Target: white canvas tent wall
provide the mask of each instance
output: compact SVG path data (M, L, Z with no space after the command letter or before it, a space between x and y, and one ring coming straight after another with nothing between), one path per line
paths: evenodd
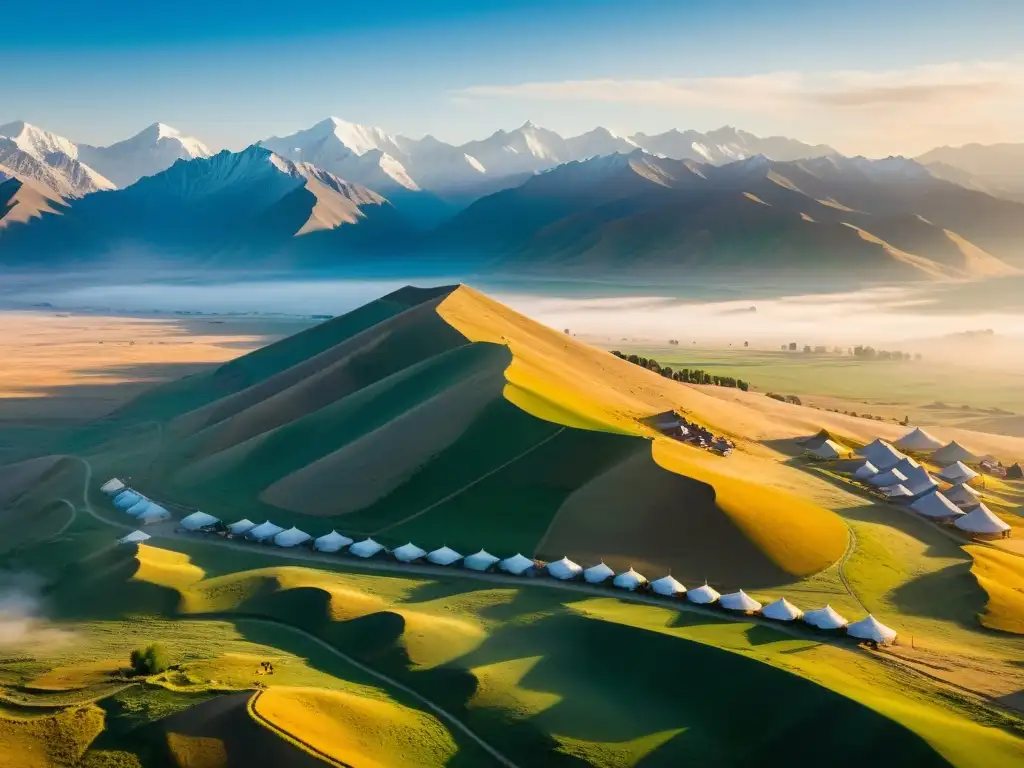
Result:
M126 488L125 484L118 478L111 478L100 487L100 491L112 497L117 495Z
M351 545L349 548L349 553L361 558L369 558L374 556L384 550L384 546L370 538L364 540Z
M722 595L719 600L720 605L729 610L747 612L756 612L762 608L761 603L748 596L743 590L739 590L738 592Z
M962 516L963 512L959 509L940 492L936 491L918 499L910 505L911 509L924 516L934 519L949 519Z
M868 479L878 474L879 470L869 461L865 461L863 465L856 470L854 474L856 478L864 480Z
M149 502L147 509L136 517L136 521L142 525L146 525L165 520L170 518L170 512L163 507L155 503Z
M888 645L893 643L897 636L896 632L883 624L869 614L866 618L850 624L846 627L848 635L861 639L873 640L878 643Z
M930 459L937 464L945 466L959 461L968 464L976 464L980 461L979 457L955 441L953 441L935 452Z
M920 428L916 428L894 442L894 446L902 451L924 452L937 450L942 447L942 442Z
M691 602L697 604L710 604L715 602L721 598L721 594L712 588L705 581L705 584L695 589L688 590L687 595L687 599Z
M233 534L239 535L244 534L256 527L256 524L247 519L243 518L243 519L229 525L228 530Z
M308 541L312 538L309 534L293 526L292 528L281 532L274 536L274 542L277 546L284 547L292 547L300 545Z
M667 575L650 583L651 588L654 593L666 596L674 596L683 594L687 591L684 585L670 575Z
M182 519L180 523L183 528L194 531L207 527L215 525L220 522L218 518L200 511L196 511Z
M969 507L981 503L979 493L968 485L964 484L956 484L951 488L944 492L945 497L960 507Z
M489 569L499 562L499 558L491 554L485 550L481 549L478 553L468 556L464 560L464 566L471 570L483 572Z
M615 587L631 591L635 590L647 582L647 579L631 567L628 571L619 574L612 580Z
M961 483L968 482L978 477L979 473L975 471L959 460L943 469L937 476L950 483Z
M451 565L459 560L463 559L463 555L446 545L427 554L426 558L430 562L437 565L447 566Z
M995 515L985 504L981 503L974 509L958 518L954 524L962 530L972 533L990 535L998 535L1012 528Z
M140 530L136 530L117 540L122 544L140 543L150 539L152 537Z
M907 479L904 474L895 469L891 469L887 471L879 473L868 480L870 484L880 487L886 487L903 483Z
M246 537L252 540L259 541L266 541L271 539L284 530L282 527L278 526L268 520L263 523L253 527L246 533Z
M839 629L847 625L848 621L827 604L824 608L805 612L803 616L803 621L820 629L831 630Z
M587 568L583 573L585 582L592 584L598 584L606 582L610 578L614 577L615 572L602 561L597 565Z
M499 562L499 569L518 576L523 574L530 569L534 567L535 564L533 560L518 553Z
M405 545L400 546L392 551L392 555L401 562L410 563L423 558L428 552L410 542Z
M116 508L123 511L127 510L143 499L143 496L131 490L126 490L114 498L113 503Z
M890 499L906 499L913 498L914 494L902 484L894 485L882 489L882 492Z
M548 573L553 577L560 580L569 580L578 577L583 571L581 566L565 557L558 561L548 564L547 569Z
M802 617L804 612L784 598L779 599L763 607L761 612L763 617L779 621L793 621Z
M831 440L826 440L820 445L814 448L810 448L805 452L810 456L821 459L836 459L841 457L850 453L849 449Z
M314 548L319 551L326 552L336 552L353 543L353 540L339 533L335 529L329 533L318 537L314 542Z

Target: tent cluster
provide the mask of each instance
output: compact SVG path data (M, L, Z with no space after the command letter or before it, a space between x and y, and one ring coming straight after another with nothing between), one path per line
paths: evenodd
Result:
M149 499L140 493L130 488L118 478L112 478L101 486L101 491L111 499L115 508L134 518L139 525L143 526L169 519L171 514L165 508Z

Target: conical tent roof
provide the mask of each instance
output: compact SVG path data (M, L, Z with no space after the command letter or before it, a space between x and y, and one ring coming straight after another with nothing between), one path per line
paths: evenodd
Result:
M943 493L948 499L961 507L973 506L980 503L980 495L975 489L964 483L958 483Z
M997 517L985 504L981 503L978 507L958 518L954 524L959 528L970 533L997 534L1010 530L1010 526Z
M810 455L824 459L833 459L838 458L850 452L846 447L831 440L826 440L819 445L814 447L810 447L806 450Z
M125 490L113 499L114 506L120 510L125 511L132 507L145 497L131 490Z
M1022 467L1020 463L1015 463L1007 469L1006 477L1007 479L1016 480L1024 479L1024 467Z
M719 602L721 606L729 610L751 612L761 610L762 604L747 595L742 589L737 592L721 595Z
M314 544L314 548L319 551L328 552L336 552L353 543L352 539L339 533L335 530L332 531L315 539Z
M565 557L558 561L548 564L547 569L548 573L555 578L561 580L569 580L575 578L581 574L583 570L581 566Z
M892 469L896 469L904 474L909 476L910 473L915 470L921 468L921 465L915 460L913 458L904 456Z
M278 526L268 520L252 528L245 534L248 538L259 541L265 541L272 538L284 530L282 527Z
M438 565L447 566L452 564L464 558L461 554L446 545L427 554L427 561Z
M937 476L950 483L956 483L967 482L978 477L978 473L959 460L943 469Z
M687 595L688 600L696 604L710 604L715 602L720 599L721 595L706 583L698 588L688 590Z
M100 490L104 493L111 496L115 496L126 488L125 484L118 478L112 478L101 485Z
M816 448L829 440L835 440L832 434L826 429L821 429L814 435L796 440L808 449Z
M879 470L869 461L866 460L855 472L855 477L862 479L868 479L878 474Z
M587 568L583 573L585 581L592 584L600 584L615 576L615 572L602 561L597 565Z
M917 452L932 451L936 450L942 447L942 443L933 436L920 428L915 428L895 442L894 446L903 451L913 451Z
M134 517L138 517L145 513L150 508L151 502L147 499L143 498L125 510L127 514Z
M228 530L234 534L244 534L256 527L256 524L245 518L229 525Z
M650 586L654 593L666 596L672 596L685 593L687 591L684 585L679 582L669 574L652 582Z
M841 628L847 625L848 621L834 610L828 604L824 608L805 612L802 619L807 623L820 629L832 630Z
M392 551L392 555L398 560L402 562L413 562L423 557L427 554L425 550L410 542L405 545L399 547Z
M628 571L618 574L613 581L613 586L631 591L636 589L648 581L646 578L637 572L631 567Z
M882 491L889 499L898 498L911 498L915 495L902 484L899 484L894 486L889 486L882 489Z
M274 537L274 542L277 546L286 547L291 547L296 546L308 541L312 538L309 534L293 526L292 528L281 532Z
M901 483L910 490L913 495L917 496L924 495L933 491L938 488L938 484L923 467L916 467L918 468L905 472L908 478Z
M920 514L932 518L949 518L962 516L963 512L952 502L947 499L941 492L935 491L918 499L910 505L911 509Z
M947 465L959 461L968 464L975 464L979 462L979 457L955 441L953 441L936 451L931 458L936 464L943 465Z
M900 484L907 480L906 475L895 469L891 469L880 473L868 479L868 482L879 487L885 487Z
M897 637L897 633L877 620L870 613L866 618L850 624L846 627L848 635L858 638L872 640L876 642L888 645L892 643Z
M524 573L535 565L533 560L524 556L520 552L513 556L500 561L499 566L500 569L514 575L520 575Z
M163 507L153 502L149 502L147 509L136 517L137 522L144 525L170 518L170 512Z
M478 553L468 556L464 560L464 566L470 570L479 571L486 571L500 561L499 558L491 554L482 548Z
M371 538L367 538L350 546L348 550L349 553L362 558L370 558L384 550L384 546L377 542Z
M139 530L136 530L117 540L122 544L141 543L151 538L151 536Z
M876 440L860 451L860 454L869 460L878 470L883 471L891 468L900 462L905 456L888 443L880 440Z
M181 519L181 526L188 530L199 530L202 528L214 525L221 521L217 518L201 511L197 511Z
M763 607L761 612L764 617L775 620L782 621L792 621L800 618L804 615L801 610L784 598L779 599Z

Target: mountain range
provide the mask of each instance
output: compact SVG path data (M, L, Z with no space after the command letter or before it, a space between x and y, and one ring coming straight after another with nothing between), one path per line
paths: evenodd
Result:
M814 146L783 137L761 138L730 127L704 134L691 131L621 137L601 127L570 139L531 123L456 147L428 136L418 141L331 117L304 131L264 140L240 152L211 153L204 144L160 123L108 148L82 145L23 122L0 126L0 264L15 266L148 255L181 261L331 267L373 254L373 266L401 256L425 261L453 258L480 268L516 272L611 274L642 271L662 276L697 270L802 275L857 275L874 279L957 279L1012 274L1023 268L1024 206L1014 201L1014 145L935 150L919 160L848 158L823 145Z

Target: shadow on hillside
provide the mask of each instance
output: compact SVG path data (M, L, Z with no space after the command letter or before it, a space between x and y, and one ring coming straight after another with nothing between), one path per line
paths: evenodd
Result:
M966 629L975 630L983 629L976 616L984 610L988 597L970 571L972 563L967 562L949 566L941 570L918 577L892 590L891 598L901 613L955 622Z
M794 458L803 456L806 449L804 445L791 438L785 439L763 440L759 442L766 447L783 455Z

